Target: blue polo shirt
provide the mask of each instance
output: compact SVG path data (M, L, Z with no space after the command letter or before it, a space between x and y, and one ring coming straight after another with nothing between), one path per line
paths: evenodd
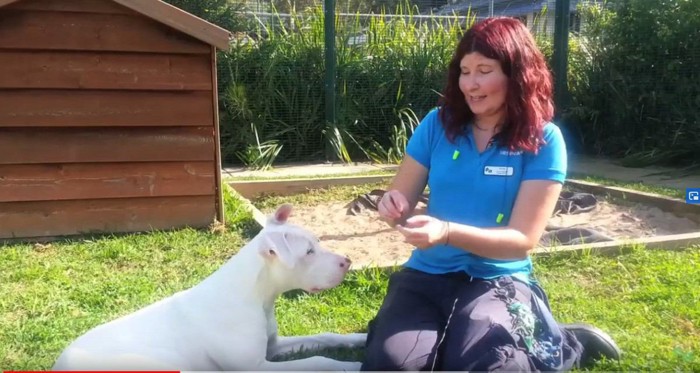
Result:
M437 109L432 109L416 128L407 145L406 153L429 170L428 181L430 196L427 208L427 214L436 218L483 228L503 226L508 224L520 183L525 180L552 180L564 183L567 170L567 157L565 144L560 129L551 122L544 127L544 144L536 155L528 152L512 151L495 143L479 154L470 125L465 135L457 137L454 144L448 141ZM475 255L466 250L449 245L438 245L428 249L415 249L405 266L433 274L463 271L476 278L491 278L507 275L515 276L524 281L529 281L532 265L530 257L520 260L498 260ZM497 222L499 214L503 215L502 221Z

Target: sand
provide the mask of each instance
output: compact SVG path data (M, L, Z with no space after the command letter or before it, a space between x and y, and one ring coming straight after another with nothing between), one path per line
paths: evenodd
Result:
M403 236L378 219L376 210L365 209L357 216L347 214L346 202L336 202L311 206L295 206L290 221L303 226L318 235L324 246L333 251L348 256L352 261L355 268L370 265L387 265L402 264L409 256L413 248L403 241ZM549 224L559 227L584 227L593 229L613 238L627 239L692 232L698 230L698 224L686 218L681 218L656 208L638 204L622 206L599 200L594 210L586 213L554 216L550 220Z

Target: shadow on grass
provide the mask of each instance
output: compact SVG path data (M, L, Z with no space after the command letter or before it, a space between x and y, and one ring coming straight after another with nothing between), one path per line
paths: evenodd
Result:
M278 362L301 359L316 356L322 356L343 361L364 361L365 349L363 348L325 348L327 349L311 350L304 350L297 352L280 355L274 357L270 360Z

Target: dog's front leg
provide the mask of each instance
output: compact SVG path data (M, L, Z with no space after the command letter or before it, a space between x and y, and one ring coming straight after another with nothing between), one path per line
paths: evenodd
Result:
M367 333L352 333L348 334L326 333L303 336L277 336L270 344L268 352L268 356L272 357L284 354L296 352L303 350L316 350L324 348L347 347L351 348L356 347L363 347L366 341Z

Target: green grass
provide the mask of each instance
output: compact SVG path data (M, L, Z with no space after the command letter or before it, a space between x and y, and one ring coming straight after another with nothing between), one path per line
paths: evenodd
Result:
M562 322L589 322L609 332L624 351L624 356L619 366L612 362L600 363L598 370L647 371L697 371L700 367L700 273L697 269L700 264L700 251L697 247L681 251L656 251L637 249L630 253L613 257L582 255L571 257L563 255L535 258L535 270L549 296L554 315Z
M226 220L235 224L225 231L183 230L55 242L48 245L15 244L0 247L0 362L1 370L47 370L64 346L87 329L137 309L198 282L217 268L240 248L255 231L250 224L250 217L230 195L226 200L231 212ZM562 322L587 321L609 332L626 353L620 363L600 362L595 370L638 371L700 371L700 270L700 248L694 247L681 251L650 251L639 249L613 257L594 256L585 253L574 255L555 254L535 258L536 272L550 298L555 316ZM351 273L341 286L320 294L312 295L301 292L290 292L278 300L277 314L281 333L289 336L327 331L348 332L365 331L367 322L375 315L386 289L388 272L373 268ZM380 185L337 187L327 193L316 191L293 197L265 197L254 202L262 209L270 209L282 202L311 204L328 200L349 200ZM329 356L358 359L363 351L335 350L325 352Z

